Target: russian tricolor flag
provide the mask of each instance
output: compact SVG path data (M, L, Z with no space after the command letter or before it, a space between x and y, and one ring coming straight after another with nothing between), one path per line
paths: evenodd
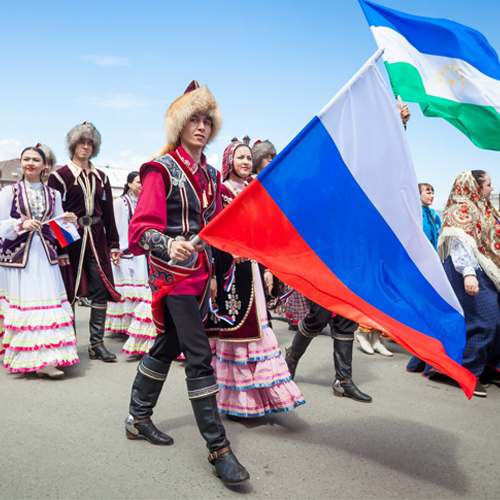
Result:
M466 340L463 312L447 279L437 254L422 231L422 220L417 181L403 127L395 103L376 66L376 60L382 55L380 49L352 79L233 203L199 233L202 239L227 252L252 258L262 263L287 284L321 305L351 319L385 331L403 347L459 382L468 397L472 397L476 378L460 365Z
M64 247L77 240L81 238L74 224L61 218L57 218L49 221L50 227L60 246L64 248Z

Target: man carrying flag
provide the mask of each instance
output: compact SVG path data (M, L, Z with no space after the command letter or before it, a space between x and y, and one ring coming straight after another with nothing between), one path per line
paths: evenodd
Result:
M252 258L263 264L280 279L324 308L346 318L386 332L405 348L458 381L470 399L476 384L475 377L460 365L465 343L465 329L463 312L445 274L438 256L422 230L422 220L417 182L403 128L390 94L375 64L383 51L379 50L351 80L221 215L199 233L203 240L227 252ZM237 224L246 219L247 225Z
M173 445L173 439L154 426L151 417L172 363L182 352L186 358L186 381L188 393L199 430L205 440L210 453L208 459L223 482L230 485L240 484L249 480L249 474L236 458L232 451L218 413L216 396L218 389L212 365L212 351L203 325L211 289L216 290L216 281L212 276L212 263L211 248L204 245L194 245L189 242L221 209L220 173L207 163L203 152L206 144L214 139L222 124L222 114L214 98L206 86L200 87L194 80L182 95L170 107L166 116L165 127L167 142L154 160L143 165L140 172L143 187L129 229L129 249L136 255L150 252L150 284L152 291L152 313L158 334L149 352L141 361L133 384L130 405L130 413L125 423L127 437L131 440L141 436L155 445Z

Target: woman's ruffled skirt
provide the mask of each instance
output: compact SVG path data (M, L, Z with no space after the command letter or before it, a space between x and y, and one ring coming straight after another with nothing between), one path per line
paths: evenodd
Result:
M113 276L116 290L121 294L121 299L119 303L109 301L108 304L105 327L106 332L126 334L129 327L132 321L135 308L141 303L145 301L151 301L151 293L148 284L146 257L140 256L129 259L122 259L119 266L112 266L113 270Z
M124 353L131 355L145 355L153 344L157 334L152 320L151 307L151 291L148 283L147 260L145 256L137 256L131 259L122 259L120 266L113 266L113 274L116 288L122 296L120 303L108 302L105 330L109 333L119 333L129 335L122 349Z
M151 305L151 294L150 296L150 300L139 303L132 313L132 320L126 333L128 334L128 338L122 349L123 352L130 355L145 355L152 346L157 335L156 329L152 320Z
M310 308L310 300L298 292L294 290L288 299L286 303L286 316L290 322L294 324L298 324L298 322L306 317L309 312Z
M69 366L79 362L76 346L77 342L73 325L73 312L67 298L59 267L50 265L43 249L37 248L38 241L34 239L26 268L19 269L0 267L0 333L4 354L4 366L14 373L37 371L48 365Z
M241 417L259 417L269 413L274 413L288 411L305 403L304 398L297 386L291 379L290 373L281 353L276 337L271 328L263 328L263 336L261 340L249 342L229 342L214 340L210 340L213 354L212 362L219 387L217 398L218 407L220 412Z

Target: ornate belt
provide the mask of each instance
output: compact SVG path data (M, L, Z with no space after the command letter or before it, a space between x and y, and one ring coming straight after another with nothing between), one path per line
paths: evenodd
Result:
M82 216L77 219L77 221L80 226L87 227L93 225L97 223L101 220L101 216Z

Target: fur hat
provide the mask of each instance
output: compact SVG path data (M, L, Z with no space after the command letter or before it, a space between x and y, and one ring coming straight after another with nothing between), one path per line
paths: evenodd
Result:
M223 119L222 113L215 99L206 86L200 87L197 81L193 80L189 85L184 93L172 103L166 114L165 125L166 144L156 153L155 158L162 156L168 152L174 150L179 145L181 132L192 116L197 113L208 115L212 120L212 128L208 143L212 142L220 130Z
M47 146L40 143L39 143L35 146L40 149L44 152L46 159L46 163L51 165L51 168L55 166L57 161L54 153L51 148Z
M252 148L252 153L253 173L256 173L261 160L264 156L271 155L273 159L277 154L276 150L273 144L268 140L263 141L256 141Z
M90 158L96 157L99 153L101 142L101 136L97 129L89 122L85 122L82 124L76 126L69 131L66 138L66 145L70 158L73 158L76 145L80 140L90 140L93 144L93 151Z

